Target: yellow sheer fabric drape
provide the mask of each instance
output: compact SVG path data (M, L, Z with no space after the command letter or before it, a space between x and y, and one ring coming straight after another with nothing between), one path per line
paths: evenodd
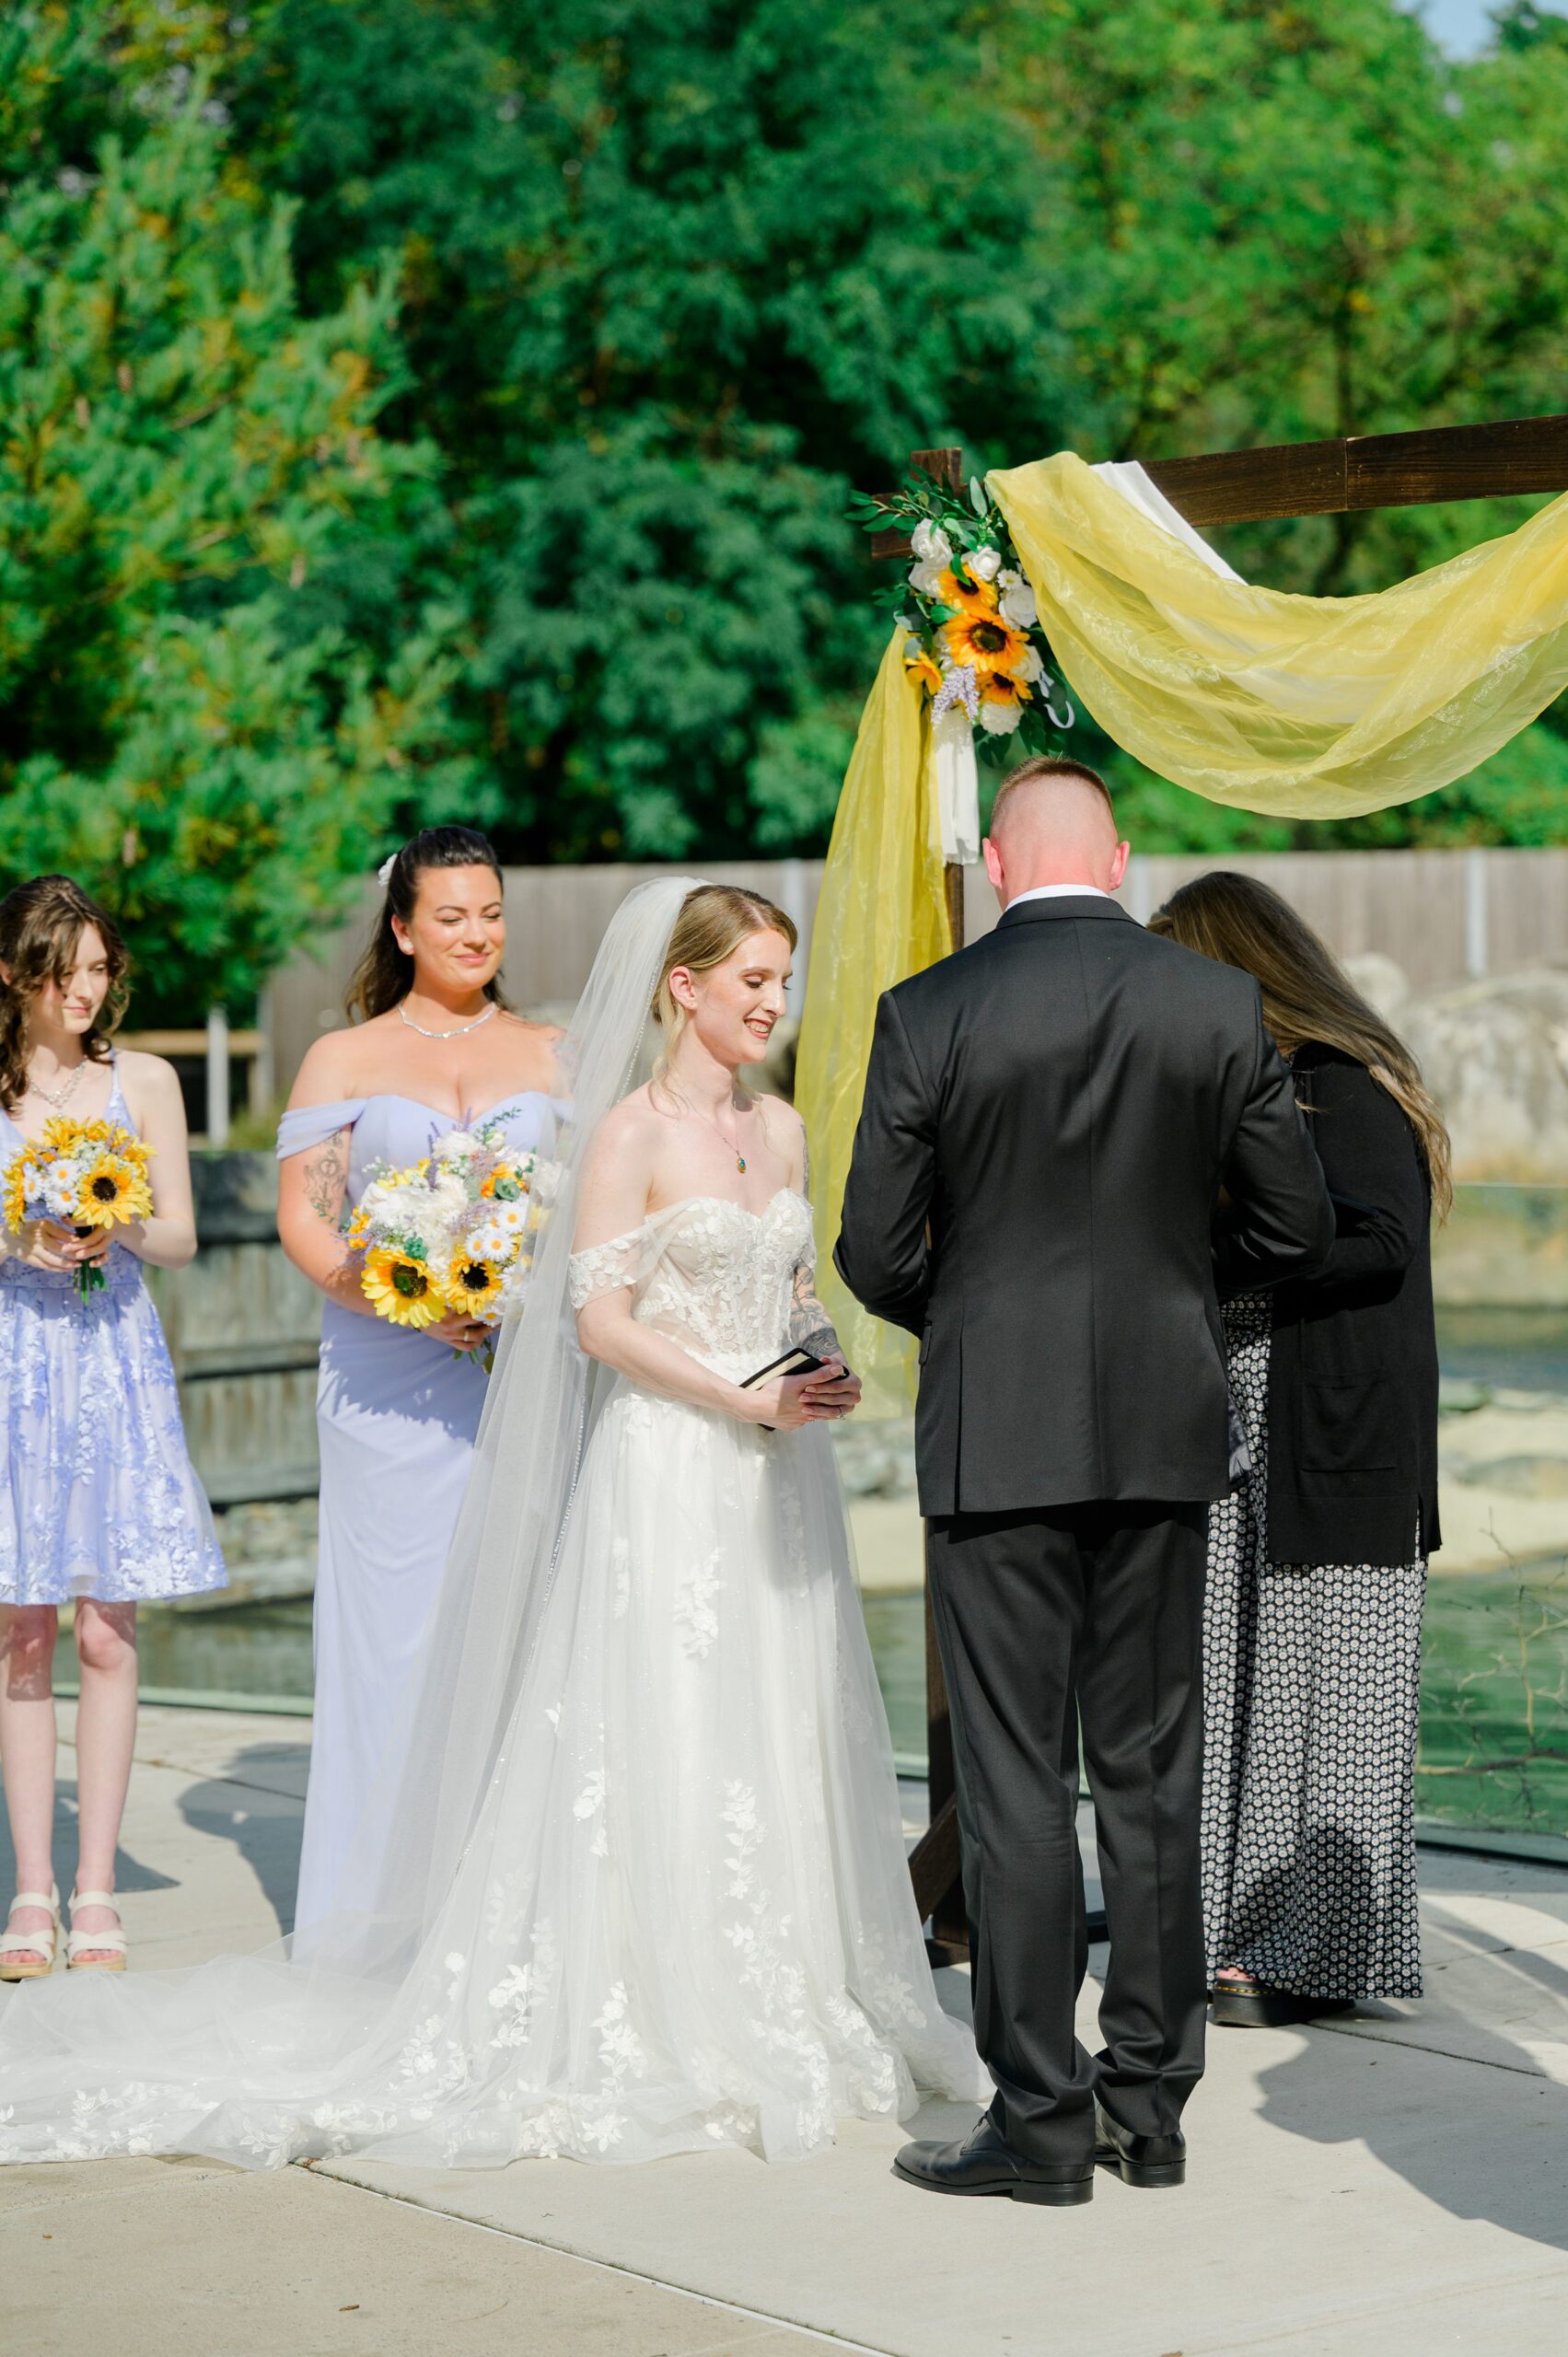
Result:
M1073 453L988 476L1036 594L1043 628L1073 691L1116 742L1157 773L1211 800L1291 818L1343 818L1395 805L1449 784L1484 761L1568 685L1568 497L1557 500L1516 531L1376 594L1334 598L1287 595L1220 575Z
M831 1263L877 1004L881 992L947 954L949 946L923 692L905 670L901 627L889 644L865 709L840 800L814 925L796 1092L810 1146L820 1298L834 1322L848 1362L864 1378L866 1411L881 1417L906 1412L912 1400L913 1340L867 1315L840 1283Z

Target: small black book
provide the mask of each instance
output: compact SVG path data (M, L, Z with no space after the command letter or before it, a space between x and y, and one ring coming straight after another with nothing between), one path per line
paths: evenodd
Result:
M776 1378L807 1374L822 1368L828 1364L803 1348L796 1347L791 1349L742 1380L739 1388L754 1388ZM774 1427L763 1425L759 1428L771 1432Z

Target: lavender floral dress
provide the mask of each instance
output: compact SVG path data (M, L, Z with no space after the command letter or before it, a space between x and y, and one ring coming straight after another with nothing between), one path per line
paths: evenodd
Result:
M82 1299L70 1273L41 1271L0 1257L0 1606L59 1605L73 1597L134 1603L224 1587L227 1577L207 1503L187 1453L173 1365L137 1257L113 1243L104 1261L105 1287ZM0 1109L0 1164L25 1143L15 1123ZM116 1072L106 1118L134 1128Z

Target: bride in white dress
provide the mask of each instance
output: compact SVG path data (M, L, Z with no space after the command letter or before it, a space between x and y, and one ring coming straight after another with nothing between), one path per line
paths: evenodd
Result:
M790 1108L740 1089L781 1008L794 927L766 901L726 888L660 882L630 895L609 932L569 1040L577 1116L521 1321L505 1338L438 1608L428 1667L386 1764L365 1890L291 1963L286 1946L182 1972L25 1988L0 2014L0 2159L186 2150L255 2166L351 2150L403 2162L476 2166L540 2153L621 2163L732 2142L781 2160L827 2145L837 2117L904 2118L923 2090L982 2100L989 2091L967 2031L940 2010L913 1908L888 1730L859 1609L827 1423L857 1396L815 1298L801 1126ZM819 1374L740 1387L795 1342L830 1363ZM664 1023L663 1065L651 1086L627 1094L654 1003Z

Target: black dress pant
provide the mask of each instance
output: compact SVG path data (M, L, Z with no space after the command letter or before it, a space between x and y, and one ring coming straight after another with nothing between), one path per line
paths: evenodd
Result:
M1202 1733L1201 1661L1206 1505L1118 1502L932 1519L926 1556L936 1631L949 1694L977 2047L997 2086L990 2114L1011 2149L1032 2159L1069 2163L1092 2145L1094 2097L1131 2133L1169 2134L1202 2070L1206 1984L1199 1852ZM1109 1931L1110 1962L1100 2010L1104 2051L1092 2059L1076 2038L1073 2017L1087 1959L1076 1830L1077 1780L1072 1730L1075 1689Z

